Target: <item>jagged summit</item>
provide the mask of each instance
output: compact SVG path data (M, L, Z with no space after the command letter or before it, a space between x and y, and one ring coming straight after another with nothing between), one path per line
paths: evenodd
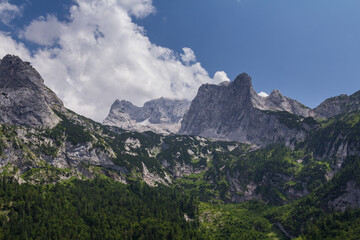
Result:
M232 140L263 145L276 142L285 142L289 144L291 139L302 139L305 135L304 129L293 129L279 120L276 113L285 111L291 114L307 117L310 109L298 102L290 98L283 96L278 90L274 90L268 97L260 97L254 90L252 85L251 78L248 74L244 73L237 76L235 80L226 86L205 84L200 87L197 95L193 101L188 112L184 116L179 133L183 134L196 135L221 139Z
M131 106L137 107L135 106L131 103L132 102L126 100L122 100L116 99L114 103L112 104L111 108L119 106L124 108L127 107L133 107Z
M60 120L52 110L64 111L64 107L63 104L56 94L44 85L44 81L36 70L27 62L22 61L19 57L11 55L6 55L0 62L0 122L15 125L21 125L35 127L51 127L57 124Z
M186 100L178 100L163 98L155 99L144 103L143 107L134 106L131 102L124 100L117 100L112 104L109 115L107 117L103 122L104 125L116 126L128 130L141 132L146 131L154 131L154 132L167 134L172 133L177 133L180 127L180 122L184 114L188 109L190 105L190 101Z

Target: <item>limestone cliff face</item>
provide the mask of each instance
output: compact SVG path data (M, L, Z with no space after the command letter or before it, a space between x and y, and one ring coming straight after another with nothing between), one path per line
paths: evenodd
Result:
M62 102L51 90L44 85L44 82L39 73L26 62L23 62L18 56L6 55L0 62L0 122L15 125L19 125L35 127L51 127L56 125L60 120L52 110L63 111L64 109Z
M312 110L311 115L315 117L316 118L329 118L340 114L353 112L354 111L360 110L360 91L358 91L353 94L349 96L344 94L326 99L325 101L318 106Z
M125 129L139 132L150 131L166 134L173 133L177 133L180 127L180 123L183 116L190 106L190 102L187 100L175 100L163 98L156 99L146 102L143 107L138 107L127 101L116 100L111 107L110 112L106 119L103 122L104 125L115 126Z
M294 139L303 139L311 126L304 121L309 113L310 109L296 101L281 95L279 91L274 91L267 97L260 97L253 89L250 76L245 73L238 76L233 82L225 84L215 85L206 84L201 86L195 99L193 100L189 110L185 115L181 125L180 134L197 135L214 138L231 140L262 145L279 142L284 142L289 146Z

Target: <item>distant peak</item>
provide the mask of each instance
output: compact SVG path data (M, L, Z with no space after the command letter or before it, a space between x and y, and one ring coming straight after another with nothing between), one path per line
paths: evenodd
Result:
M270 96L281 96L282 95L280 91L277 89L273 90L270 94Z
M115 102L118 103L124 103L129 102L129 101L122 99L123 100L118 99L117 98Z
M133 104L129 101L116 99L116 101L112 104L111 108L116 107L120 107L118 106L125 107L133 106Z

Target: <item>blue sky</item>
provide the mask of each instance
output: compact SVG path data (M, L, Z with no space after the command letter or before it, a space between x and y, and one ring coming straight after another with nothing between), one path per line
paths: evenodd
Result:
M351 94L360 89L360 13L360 1L356 0L337 1L331 0L271 0L131 0L104 1L98 0L73 0L58 1L38 0L34 1L0 0L0 41L0 55L11 52L31 61L44 78L46 83L62 98L66 106L87 116L101 121L116 98L129 100L139 105L152 98L163 96L168 97L191 98L196 94L196 90L199 85L206 82L217 83L228 78L232 80L241 72L246 72L252 76L255 90L269 93L274 89L278 89L285 95L298 100L308 106L314 107L327 98L344 93ZM104 36L91 41L87 41L95 35ZM7 11L2 10L1 6L7 6ZM17 11L8 6L17 7Z
M244 0L240 1L200 0L154 0L158 13L136 22L145 27L150 38L153 42L179 51L184 45L191 47L204 67L211 73L220 69L225 71L230 79L234 79L240 72L248 72L253 78L253 84L256 90L270 92L275 88L279 89L282 93L298 100L309 106L314 107L326 98L344 93L351 94L360 89L360 1L308 0L295 1L283 0Z

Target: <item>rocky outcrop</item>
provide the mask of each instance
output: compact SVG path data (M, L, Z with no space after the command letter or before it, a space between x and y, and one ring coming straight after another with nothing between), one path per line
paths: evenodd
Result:
M355 111L360 110L360 91L358 91L353 94L349 96L345 94L340 95L335 97L332 97L326 100L314 109L311 113L312 116L316 118L329 118L339 114L348 113Z
M190 106L190 102L187 100L175 100L163 98L156 99L146 102L143 107L138 107L127 101L123 100L116 100L111 107L110 112L106 119L103 122L104 125L115 126L128 130L140 132L149 131L166 134L173 133L177 133L180 127L180 123L183 116Z
M23 62L18 56L6 55L0 62L0 123L6 123L12 125L17 125L35 127L51 127L56 125L60 120L58 116L54 113L53 109L61 112L65 110L61 101L51 90L44 85L44 82L39 73L27 62Z
M281 95L279 91L275 90L267 97L260 97L253 89L250 76L245 73L238 76L232 83L216 85L208 84L202 85L199 89L198 94L192 102L189 111L185 114L181 125L180 134L197 135L214 138L238 141L248 143L252 143L263 146L272 143L283 142L290 146L293 139L303 139L308 131L313 126L305 120L309 113L310 109L296 101Z
M351 180L352 181L347 182L346 187L337 198L333 200L328 202L328 205L330 209L334 209L340 211L344 211L348 208L359 208L360 204L360 188L356 182Z

